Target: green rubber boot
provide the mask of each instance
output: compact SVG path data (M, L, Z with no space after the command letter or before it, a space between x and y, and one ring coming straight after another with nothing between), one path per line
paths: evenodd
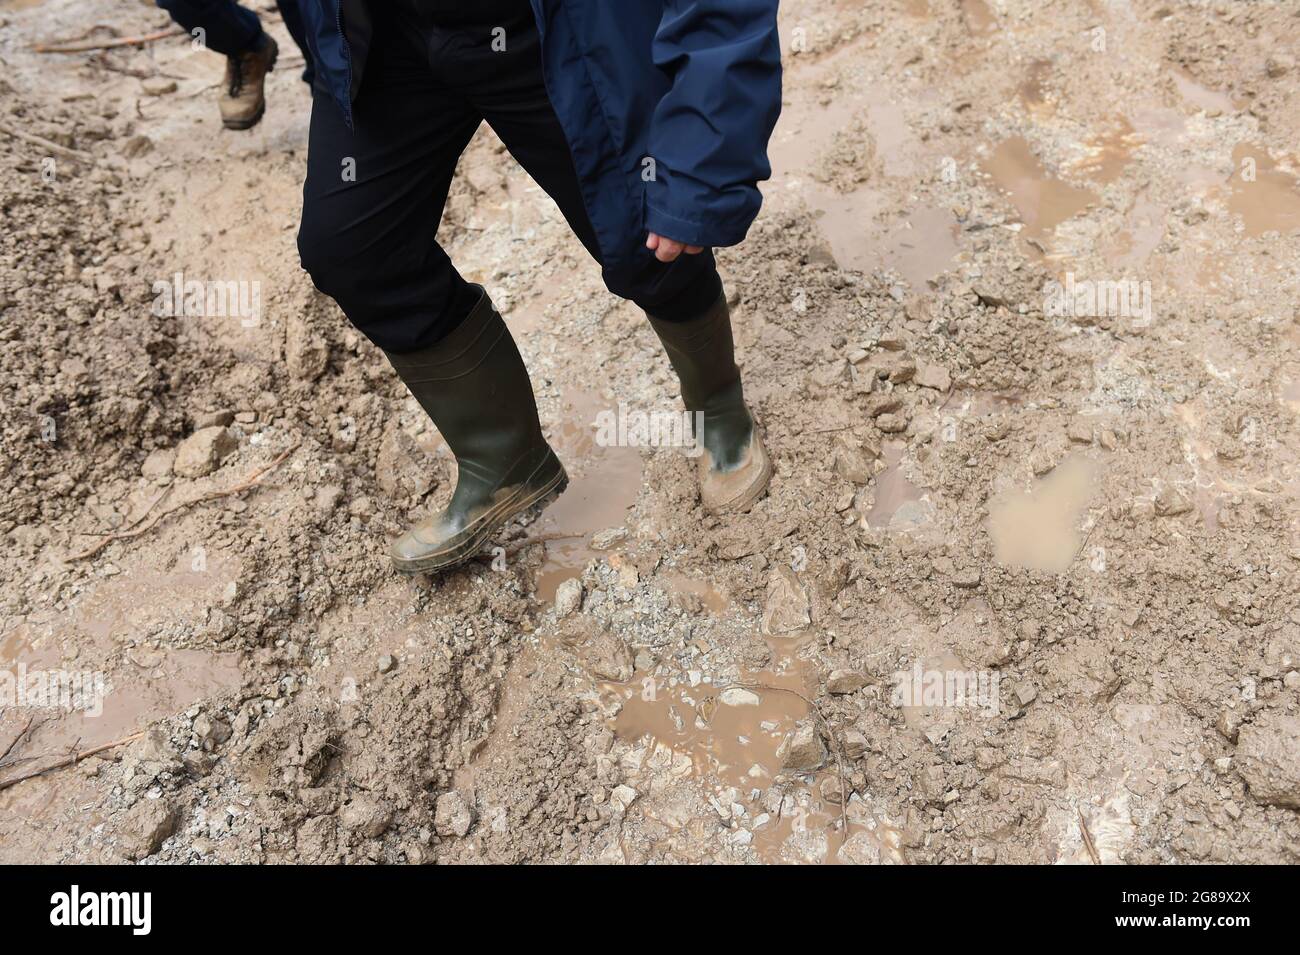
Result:
M467 319L443 341L418 353L385 354L405 384L436 425L457 460L457 486L447 507L428 521L409 529L391 545L393 567L406 574L443 570L474 557L499 529L517 516L559 494L567 484L567 473L542 434L531 384L520 354L503 320L485 291Z
M702 413L702 433L695 435L703 450L699 458L700 497L706 510L716 513L736 513L748 510L765 492L773 473L773 464L765 449L757 422L744 401L740 372L736 364L730 317L724 293L703 316L684 322L667 321L660 317L649 316L651 325L661 341L680 382L682 399L688 411Z

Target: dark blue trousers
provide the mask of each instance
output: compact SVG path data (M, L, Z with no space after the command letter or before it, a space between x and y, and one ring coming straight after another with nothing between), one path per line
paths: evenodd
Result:
M204 44L210 49L228 57L238 56L255 48L263 35L263 30L256 14L231 0L156 0L158 6L166 11L176 23L194 35L194 31L201 30ZM313 59L308 46L297 0L277 0L277 6L288 30L304 56L305 64L303 79L310 84L314 81Z

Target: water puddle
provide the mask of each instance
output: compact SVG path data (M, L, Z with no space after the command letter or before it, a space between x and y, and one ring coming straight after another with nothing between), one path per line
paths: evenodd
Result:
M1021 137L1013 137L999 144L982 166L998 187L1008 196L1024 225L1024 234L1027 238L1040 239L1046 237L1060 224L1087 208L1097 198L1091 191L1071 186L1051 176L1034 155L1027 141Z
M924 492L909 481L902 472L901 460L906 447L906 443L891 441L882 446L882 455L886 468L877 475L875 498L867 517L867 526L875 528L886 528L896 523L902 526L915 526L924 522L928 515L927 508L915 506L924 499Z
M1051 71L1051 61L1039 58L1031 63L1024 78L1017 87L1017 98L1032 115L1041 118L1049 117L1055 113L1055 103L1048 99L1045 86Z
M1285 233L1300 227L1300 185L1294 175L1280 168L1266 150L1249 144L1240 144L1233 151L1234 172L1230 185L1229 210L1243 220L1245 235L1252 237L1272 231ZM1254 181L1246 180L1245 175L1252 160Z
M570 482L566 491L544 511L541 517L530 529L531 535L565 535L561 538L546 542L546 558L537 575L537 595L544 601L553 602L556 590L563 581L580 576L585 565L599 553L590 547L589 536L596 531L621 525L640 493L643 466L639 449L624 447L602 447L595 441L597 416L601 411L618 410L594 393L576 390L564 398L565 410L557 427L551 430L552 442L570 474ZM663 453L680 453L666 448Z
M1061 574L1067 570L1082 544L1079 520L1096 487L1096 472L1093 464L1083 457L1076 455L1069 457L1027 491L1007 491L991 502L988 525L996 560L1004 565Z
M1116 180L1131 161L1133 150L1145 140L1123 116L1117 117L1107 129L1089 138L1086 145L1089 154L1072 165L1072 171L1084 177L1103 184Z
M1171 73L1176 90L1185 102L1197 109L1212 114L1235 112L1238 107L1231 97L1226 94L1206 87L1195 80L1184 70L1175 68Z
M746 839L762 862L835 862L842 840L839 805L829 803L817 793L827 779L838 780L833 753L816 773L799 773L783 769L779 749L789 733L812 715L807 700L815 693L814 681L797 652L810 639L769 641L775 663L764 671L742 671L734 682L717 683L700 671L689 671L667 680L642 673L626 684L602 684L602 693L616 694L622 705L612 724L617 737L636 745L634 773L653 772L648 786L653 794L669 780L692 778L704 785L706 796L724 824ZM768 796L778 776L784 780L778 807ZM850 822L861 815L861 807L854 801Z

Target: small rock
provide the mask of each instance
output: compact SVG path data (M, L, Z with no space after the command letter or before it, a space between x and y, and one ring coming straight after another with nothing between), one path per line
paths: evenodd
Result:
M439 796L436 801L434 827L439 836L462 838L470 831L475 818L473 809L459 792L451 791Z
M1260 716L1254 723L1240 727L1237 749L1237 769L1246 783L1252 797L1261 803L1300 810L1300 761L1295 757L1300 751L1300 716L1273 713Z
M625 812L630 805L637 799L639 794L636 789L624 784L620 784L613 789L609 797L610 806L617 812Z
M807 628L811 624L809 595L793 571L784 565L775 565L772 570L769 578L762 621L763 634L775 635L800 631Z
M172 475L176 454L175 449L160 449L152 452L148 455L142 465L141 472L143 477L150 480L156 480Z
M947 369L943 366L922 361L918 361L914 381L918 386L935 390L946 393L951 387L951 376Z
M146 799L139 801L128 810L118 832L119 845L127 858L137 861L158 852L165 840L175 833L179 817L177 810L163 799Z
M393 671L397 667L397 662L393 655L389 654L384 654L379 657L377 664L378 672L386 674Z
M581 607L583 596L583 586L579 578L570 578L560 583L556 590L555 603L556 616L563 617L570 616Z
M627 529L623 527L614 527L598 531L590 537L590 547L597 551L604 551L625 540L628 534Z
M238 446L236 439L225 427L215 426L199 430L183 441L178 447L173 468L176 475L183 478L197 478L211 473L220 465L221 461L235 450Z
M838 695L846 695L856 692L866 686L868 682L866 676L858 672L844 669L836 669L831 672L826 682L827 692Z
M809 720L798 725L793 732L787 735L778 749L776 756L780 761L783 769L800 772L810 772L819 768L825 761L827 755L825 747L813 721Z
M393 810L387 805L369 796L360 795L353 798L351 802L340 811L341 824L365 838L378 838L391 826L394 816Z
M178 87L175 81L162 77L148 77L141 82L141 87L143 94L151 96L161 96L176 92Z
M884 433L889 434L899 433L906 430L908 422L906 417L901 414L894 414L893 413L880 415L876 420L876 425L879 430Z
M1172 486L1166 486L1157 495L1154 504L1155 514L1164 517L1171 517L1181 515L1191 511L1192 503L1182 493Z
M750 690L738 687L731 687L721 693L719 699L723 705L732 706L757 706L761 703L759 696Z

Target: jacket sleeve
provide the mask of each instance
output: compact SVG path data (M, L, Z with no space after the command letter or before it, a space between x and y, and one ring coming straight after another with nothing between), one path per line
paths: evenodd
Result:
M762 202L756 183L772 175L766 148L781 107L781 63L777 24L778 0L663 0L664 12L653 43L654 63L672 83L655 110L650 128L649 156L654 162L646 182L646 229L683 243L705 246L725 246L741 243Z

